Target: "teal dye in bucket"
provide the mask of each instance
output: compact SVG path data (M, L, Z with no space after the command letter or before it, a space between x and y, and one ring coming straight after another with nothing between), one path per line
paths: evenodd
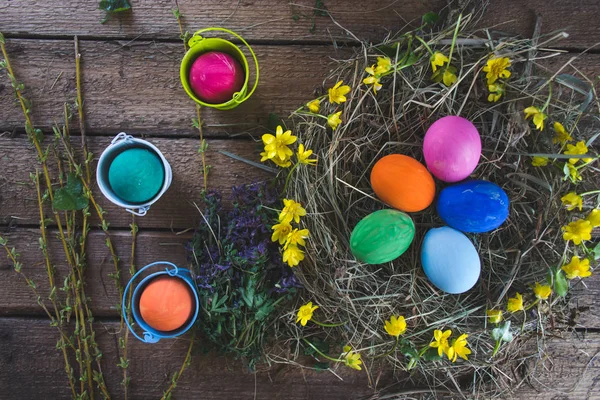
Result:
M139 204L144 203L152 199L161 191L165 177L165 173L163 163L157 154L145 148L130 148L118 154L110 164L108 174L108 182L115 195L121 199L129 203Z

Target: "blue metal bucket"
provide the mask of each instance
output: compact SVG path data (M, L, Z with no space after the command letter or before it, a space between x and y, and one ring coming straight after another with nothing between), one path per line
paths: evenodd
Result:
M149 264L142 268L131 278L126 287L123 295L122 304L122 312L128 327L132 334L138 339L146 343L155 343L164 338L172 338L180 336L190 329L196 321L199 310L199 300L196 286L189 271L186 269L178 268L174 263L162 261ZM192 315L184 325L177 329L172 331L160 331L153 328L146 323L141 316L139 309L139 305L140 297L146 285L155 279L163 276L168 276L180 278L188 285L193 294L194 306L194 310ZM143 337L139 336L134 330L127 316L127 302L128 294L134 285L133 293L131 303L131 309L134 321L143 331ZM158 266L167 266L164 270L148 274L147 269ZM136 286L134 281L139 278L143 279ZM144 278L141 273L147 274Z

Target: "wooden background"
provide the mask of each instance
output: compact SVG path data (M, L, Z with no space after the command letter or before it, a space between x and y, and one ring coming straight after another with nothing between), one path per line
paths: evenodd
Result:
M144 218L136 218L140 228L135 264L141 266L161 258L185 265L184 245L190 234L181 232L198 224L199 216L192 204L200 199L201 181L197 131L190 126L196 108L181 88L178 69L183 52L177 23L170 10L176 6L172 0L131 0L133 11L102 24L96 0L0 0L0 31L4 33L18 79L26 85L26 97L33 101L33 123L48 133L55 121L61 121L63 103L76 97L73 35L79 35L83 69L82 76L90 149L97 157L118 131L149 138L168 158L174 170L174 181L169 191ZM202 110L209 147L208 162L212 167L208 186L226 193L232 185L257 180L263 173L217 153L222 149L256 160L259 146L251 137L262 134L270 111L284 116L322 89L331 57L343 56L343 47L352 41L341 26L363 39L379 40L388 30L396 31L417 24L424 12L444 10L448 2L440 0L368 1L324 0L332 18L313 15L314 1L223 0L179 0L187 30L222 25L243 35L254 47L261 65L261 82L252 99L233 111ZM0 399L70 398L60 353L55 348L57 337L31 292L2 255L0 263ZM212 356L197 355L180 381L175 397L189 399L334 399L369 398L374 392L363 373L345 370L339 379L330 374L276 366L270 371L250 375L235 362ZM39 246L37 203L28 175L36 166L35 155L25 136L23 118L4 72L0 77L0 232L21 252L25 271L38 282L46 282ZM597 275L586 280L588 287L573 301L573 331L559 330L547 350L553 357L540 366L539 379L524 383L514 396L523 399L563 399L600 398L600 327L599 308L600 280ZM480 25L531 36L537 18L541 19L544 34L564 27L570 36L558 45L569 52L561 60L578 55L577 66L591 76L600 76L600 24L600 3L596 0L567 1L561 0L493 0ZM116 399L121 396L116 335L118 294L108 275L112 268L102 232L95 227L89 241L88 293L92 299L100 347L104 351L105 380ZM131 398L159 398L182 361L187 345L185 337L150 346L130 340ZM97 198L107 211L125 277L129 260L131 215L104 200L97 190ZM58 276L65 276L67 265L57 262Z

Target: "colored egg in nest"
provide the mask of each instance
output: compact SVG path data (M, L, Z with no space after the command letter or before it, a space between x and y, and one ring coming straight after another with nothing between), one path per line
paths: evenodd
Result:
M354 256L360 261L370 264L378 264L391 261L403 254L409 247L414 237L415 231L415 226L411 218L403 212L388 209L377 211L370 214L365 217L356 225L351 234L350 241L351 250Z
M435 183L432 176L422 163L411 157L399 154L392 154L382 158L374 164L370 177L371 186L378 197L387 204L399 210L407 212L415 212L420 211L428 207L433 201L435 194Z
M475 126L467 119L456 116L446 116L433 123L427 131L424 138L423 148L424 156L427 167L435 177L446 182L456 182L466 178L475 170L481 155L481 138Z
M188 321L194 310L194 302L193 295L189 286L180 278L169 276L162 276L152 280L144 288L139 300L139 309L142 319L151 327L156 330L163 332L173 331L181 327Z
M207 103L214 104L219 104L224 103L232 99L234 93L240 91L243 85L245 77L245 73L241 64L231 55L223 52L211 51L202 54L195 60L190 69L189 76L190 86L199 99Z
M421 251L421 261L424 272L433 285L445 292L452 294L458 294L466 292L474 286L479 278L481 267L479 256L473 244L463 233L450 227L435 228L428 231L424 238Z
M441 192L437 201L437 212L447 225L464 232L479 233L492 231L500 226L507 219L509 212L509 199L504 190L494 183L480 180L473 180L446 187Z

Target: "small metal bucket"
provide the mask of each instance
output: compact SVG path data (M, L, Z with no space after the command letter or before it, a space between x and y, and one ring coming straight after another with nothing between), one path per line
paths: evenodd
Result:
M172 338L180 336L190 329L194 324L197 318L199 310L199 300L196 286L189 271L186 269L178 268L174 263L162 261L149 264L138 271L129 281L124 291L122 302L122 314L131 333L138 339L146 343L155 343L164 338ZM194 308L190 317L180 328L167 332L154 329L145 322L141 316L139 305L141 295L147 285L156 278L165 276L175 277L180 279L188 285L193 296ZM135 331L127 317L127 303L128 295L130 290L134 290L131 300L131 311L135 322L143 331L143 337L139 336ZM164 270L148 274L147 269L157 267L167 266ZM136 279L142 279L139 283L135 284Z
M103 195L114 204L124 208L129 212L138 216L144 216L147 212L152 204L156 202L168 189L172 181L172 170L170 165L158 148L149 142L144 140L135 138L123 132L121 132L115 137L101 155L98 164L96 174L98 185ZM108 174L110 165L117 155L130 148L143 148L149 150L157 155L162 161L165 176L161 190L150 200L141 204L136 204L128 203L118 197L112 189L109 183Z
M259 77L259 68L258 61L255 54L252 49L242 37L232 31L222 28L212 27L196 31L192 37L188 40L189 49L183 58L180 69L180 78L184 89L189 96L197 103L203 106L215 108L221 110L226 110L233 109L246 100L252 95L258 85ZM198 98L192 89L189 79L189 74L191 67L194 62L200 55L210 51L218 51L226 53L232 56L242 65L245 75L243 86L239 91L234 93L231 100L220 104L207 103ZM221 31L229 34L240 40L248 49L254 61L255 67L255 79L253 87L249 90L249 65L246 57L240 48L231 42L220 38L208 38L201 36L202 32Z

